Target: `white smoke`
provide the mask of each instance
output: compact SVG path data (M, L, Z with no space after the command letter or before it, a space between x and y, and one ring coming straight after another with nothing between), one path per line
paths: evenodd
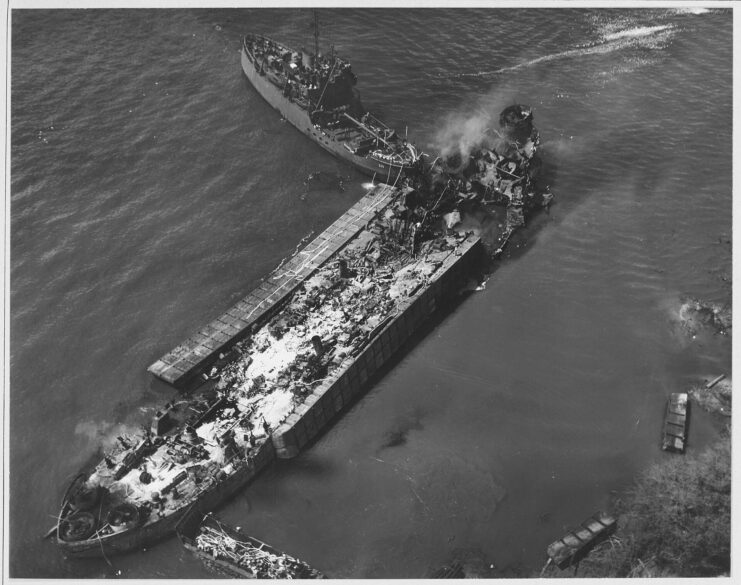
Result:
M117 442L118 435L138 435L142 430L138 427L121 423L115 423L104 421L84 421L77 424L75 430L75 434L85 437L92 445L100 445L106 450L112 448Z
M458 153L463 157L467 156L477 147L481 145L492 123L491 117L484 114L477 114L467 117L459 112L449 116L446 122L436 133L435 142L441 155L445 158Z
M474 150L485 146L489 147L499 139L499 114L507 106L517 103L513 96L506 95L500 90L482 97L476 105L464 104L459 110L448 115L435 135L434 142L435 149L444 158L459 154L463 162Z

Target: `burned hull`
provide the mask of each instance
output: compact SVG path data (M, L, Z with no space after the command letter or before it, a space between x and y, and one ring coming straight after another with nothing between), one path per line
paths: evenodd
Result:
M236 494L252 481L274 458L274 451L271 443L267 442L262 447L256 457L252 466L244 466L204 489L193 498L183 501L179 507L163 517L159 517L152 511L136 524L119 531L102 533L106 527L106 518L116 503L102 500L91 513L95 520L95 531L89 537L78 540L70 540L65 533L66 523L73 522L75 515L80 513L68 500L63 504L57 529L57 542L65 555L73 557L98 557L123 553L139 549L154 543L174 533L179 522L196 501L200 510L212 510Z

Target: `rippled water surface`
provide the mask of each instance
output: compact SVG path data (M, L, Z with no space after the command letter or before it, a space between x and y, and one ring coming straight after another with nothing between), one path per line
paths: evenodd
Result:
M664 399L700 377L731 371L731 339L706 332L693 339L681 329L676 316L682 299L690 296L721 304L731 303L731 10L401 10L322 10L323 41L352 62L365 106L431 153L463 146L514 100L533 105L556 206L533 220L481 290L434 324L337 424L296 460L277 463L219 513L223 518L335 577L422 577L459 548L478 549L502 570L524 575L541 568L548 542L601 507L647 465L666 456L658 448ZM311 44L311 14L304 10L17 10L12 13L10 436L10 576L39 577L211 577L173 538L142 552L104 560L68 561L41 535L52 525L67 480L121 430L145 422L173 391L147 374L145 367L246 293L308 234L322 230L362 195L362 176L329 156L287 124L251 88L239 70L239 36L253 30L297 46ZM695 409L689 450L699 450L716 438L719 421ZM307 173L319 170L326 177L301 198ZM345 175L345 193L328 178Z

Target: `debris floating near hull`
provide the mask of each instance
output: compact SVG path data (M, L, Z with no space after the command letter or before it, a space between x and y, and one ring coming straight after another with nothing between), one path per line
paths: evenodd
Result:
M324 579L324 575L304 562L288 555L253 537L249 536L208 514L204 516L198 510L193 510L180 521L176 531L184 547L200 559L207 567L220 574L233 578L268 579Z

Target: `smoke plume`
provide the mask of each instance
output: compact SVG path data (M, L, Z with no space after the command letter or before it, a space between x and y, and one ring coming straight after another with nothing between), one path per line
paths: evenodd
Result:
M465 162L474 151L482 147L490 148L499 140L499 114L506 106L517 103L513 96L504 96L500 90L483 97L473 107L469 104L463 104L458 111L449 114L435 135L434 141L436 149L444 159L460 157L461 163Z

